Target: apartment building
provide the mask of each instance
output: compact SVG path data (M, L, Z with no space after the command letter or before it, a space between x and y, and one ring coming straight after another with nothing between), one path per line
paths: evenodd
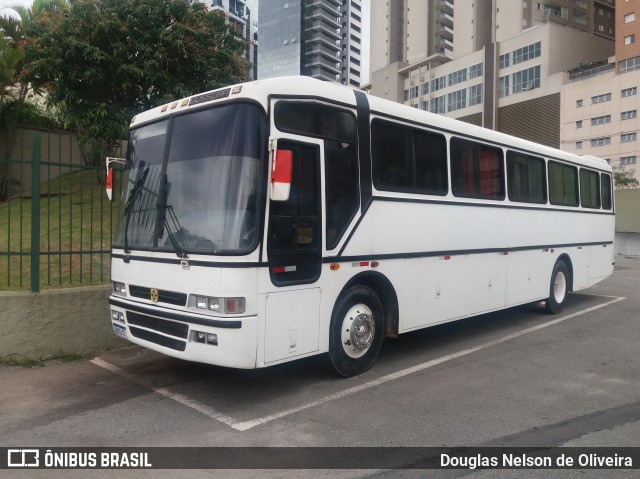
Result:
M372 35L372 50L376 50L375 42L386 47L386 51L372 54L371 84L365 88L372 94L511 134L554 147L560 147L560 93L567 70L581 63L590 63L612 55L615 43L604 35L594 35L588 26L578 22L579 29L569 24L575 17L573 8L559 17L548 12L538 17L532 12L551 6L553 2L486 0L453 3L454 0L427 0L421 11L413 0L385 0L372 6L372 31L379 30L388 16L389 22L386 41ZM438 12L437 23L453 31L453 38L439 44L444 50L452 43L453 55L430 44L426 35L421 36L422 54L418 53L412 38L428 25L430 12ZM590 18L598 14L594 1L588 2ZM402 46L398 40L406 37Z
M640 156L640 142L638 135L640 128L640 119L638 115L640 100L638 93L640 86L640 38L636 39L636 35L640 34L640 0L619 0L616 6L616 25L615 55L597 62L577 66L569 71L562 89L561 127L562 149L580 154L587 154L601 157L610 162L612 166L625 168L634 172L636 179L640 179L640 168L637 161Z
M328 81L340 82L358 88L361 82L363 65L368 68L368 48L361 39L368 37L367 23L362 20L368 17L368 1L358 0L261 0L259 17L260 45L258 56L258 79L288 75L304 75Z

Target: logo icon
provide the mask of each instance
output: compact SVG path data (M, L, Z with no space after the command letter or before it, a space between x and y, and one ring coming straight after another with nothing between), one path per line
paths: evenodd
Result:
M8 467L39 467L39 449L8 449L7 463Z
M157 303L159 299L159 294L157 289L153 288L151 288L150 291L150 299L153 303Z

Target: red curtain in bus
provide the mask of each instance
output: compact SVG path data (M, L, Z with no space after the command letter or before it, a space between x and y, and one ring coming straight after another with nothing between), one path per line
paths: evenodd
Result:
M480 194L484 196L498 196L500 192L498 190L498 181L497 174L498 158L496 152L492 150L485 150L479 150L480 183Z
M476 173L475 173L473 153L473 147L470 145L465 145L463 148L462 154L464 190L464 193L469 194L477 194L475 183Z

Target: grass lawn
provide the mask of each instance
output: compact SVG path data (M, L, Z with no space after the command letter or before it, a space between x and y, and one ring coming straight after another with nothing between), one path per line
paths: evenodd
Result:
M119 209L119 201L109 202L103 187L99 182L96 169L85 169L70 172L49 180L43 174L40 198L40 289L105 283L109 281L112 231L115 226ZM16 194L8 201L0 204L0 290L29 290L31 286L31 257L32 197L31 190ZM120 196L114 191L114 196Z

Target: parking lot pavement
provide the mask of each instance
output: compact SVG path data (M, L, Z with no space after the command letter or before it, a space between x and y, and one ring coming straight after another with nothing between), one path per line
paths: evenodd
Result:
M565 312L551 317L535 306L519 307L427 329L386 341L374 369L356 378L339 379L327 368L323 357L315 357L261 370L243 371L185 362L136 347L106 352L93 359L67 363L51 363L38 368L0 367L0 445L5 447L120 446L462 446L636 446L640 435L640 321L640 259L618 258L614 275L591 289L570 296ZM365 462L359 471L340 471L341 477L420 477L421 471L369 471ZM51 471L31 471L40 477L73 477L70 470L57 476ZM502 477L499 471L474 471L470 477ZM115 471L91 471L91 477L123 477ZM333 476L336 471L309 471L307 477ZM286 471L261 471L262 477L282 477ZM540 471L520 471L518 477L543 477ZM222 477L245 477L238 471L226 471ZM442 477L455 477L460 471L438 471ZM188 471L171 471L170 477L187 477ZM579 477L602 477L592 471ZM146 477L145 471L137 471L133 477Z

